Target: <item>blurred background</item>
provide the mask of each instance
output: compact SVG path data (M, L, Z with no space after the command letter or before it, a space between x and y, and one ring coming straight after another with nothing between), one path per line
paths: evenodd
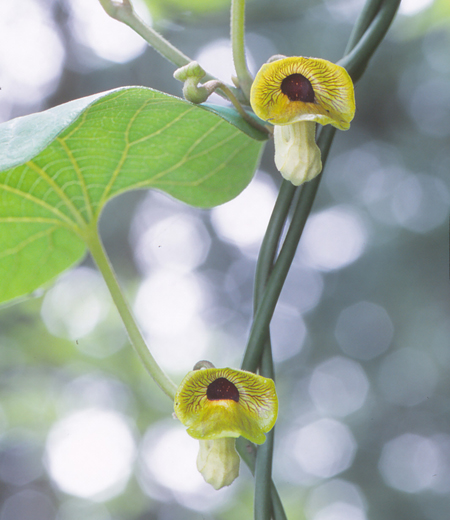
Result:
M350 130L336 135L319 193L273 319L272 332L280 405L273 475L290 520L448 520L450 508L450 330L449 279L450 133L450 5L447 0L403 0L396 20L356 89L357 113ZM0 311L0 520L231 520L252 518L253 480L244 464L238 481L217 493L204 482L194 466L198 445L171 416L172 404L156 387L133 352L104 285L90 258L60 278L52 287ZM217 366L239 367L251 320L253 278L258 250L280 183L270 142L254 181L236 200L212 210L195 210L155 191L126 194L107 205L101 223L102 238L154 356L177 384L199 359L209 359ZM0 5L0 120L5 121L83 96L125 85L143 85L181 96L181 85L172 78L174 68L125 26L108 18L96 0L1 0ZM316 56L336 61L340 58L363 0L252 0L247 5L247 38L249 65L254 72L272 54ZM144 0L133 2L141 16L210 72L229 82L232 71L229 40L229 0Z

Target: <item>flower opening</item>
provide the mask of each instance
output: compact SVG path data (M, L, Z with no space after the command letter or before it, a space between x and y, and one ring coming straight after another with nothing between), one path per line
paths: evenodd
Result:
M271 430L276 421L278 405L274 382L270 379L249 372L227 368L220 369L210 368L189 372L180 385L176 394L174 407L176 416L187 428L188 434L197 439L210 440L228 437L236 438L242 436L258 444L262 444L265 440L265 433Z
M257 74L251 90L251 104L254 111L260 118L276 125L283 125L301 121L314 121L323 125L330 124L342 130L348 129L354 116L355 109L354 92L352 80L345 69L324 59L299 57L289 57L270 62L263 65Z

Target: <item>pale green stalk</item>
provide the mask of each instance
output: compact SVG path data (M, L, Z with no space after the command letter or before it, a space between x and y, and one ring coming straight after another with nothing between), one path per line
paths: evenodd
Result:
M115 274L100 239L98 232L96 223L92 222L85 232L83 237L95 262L105 281L127 331L131 343L145 367L154 380L163 391L167 395L173 400L177 389L176 385L172 382L159 366L148 349L146 344L121 289Z
M246 121L252 126L261 132L265 134L271 134L271 129L268 125L267 127L259 123L251 116L246 112L242 106L237 98L229 87L223 83L217 80L206 83L204 86L208 88L212 91L219 89L223 92L224 96L229 99L237 111L245 121Z
M106 13L113 18L127 25L143 38L151 46L164 57L178 67L181 67L190 63L193 60L187 56L156 31L150 27L137 15L132 6L130 0L122 0L122 2L113 0L99 0ZM205 74L205 80L210 80L215 79L213 75Z
M245 0L232 0L231 9L231 39L233 59L239 85L248 101L250 98L250 91L253 79L248 69L245 54L245 43L244 39L245 35Z

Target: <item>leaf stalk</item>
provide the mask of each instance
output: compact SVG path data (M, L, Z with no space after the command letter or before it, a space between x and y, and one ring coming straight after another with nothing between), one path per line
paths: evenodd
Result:
M85 231L84 238L92 257L97 265L107 285L108 289L121 317L126 329L131 343L143 364L151 376L165 394L172 400L174 399L177 387L164 372L160 367L150 352L126 300L100 238L96 222L93 222Z

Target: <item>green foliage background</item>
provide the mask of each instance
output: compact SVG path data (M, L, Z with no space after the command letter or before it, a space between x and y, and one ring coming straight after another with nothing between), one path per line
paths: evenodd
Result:
M324 285L319 305L302 315L309 333L295 356L277 364L280 405L274 472L290 520L313 519L312 505L322 486L331 482L349 483L361 492L367 505L364 513L369 520L447 520L450 505L448 497L449 459L444 447L440 450L439 483L413 492L402 492L384 480L378 466L384 446L407 432L428 439L442 439L441 448L450 437L448 372L450 368L450 331L448 227L450 140L448 92L450 88L448 2L437 0L429 9L413 16L400 16L356 89L358 112L350 131L337 136L313 212L339 206L357 212L369 231L366 252L354 263L343 269L319 273ZM51 334L40 317L43 295L40 291L32 298L0 311L2 437L0 451L2 515L9 498L28 490L41 494L50 504L45 520L73 520L68 511L80 510L96 519L199 518L231 519L252 517L252 480L244 470L232 500L201 513L182 505L173 494L160 500L147 496L134 476L125 491L103 505L83 501L59 491L50 481L41 461L49 428L60 418L75 410L103 402L90 392L89 381L103 381L114 396L124 396L119 409L133 420L139 439L150 425L169 417L172 406L151 381L126 342L121 323L112 308L95 330L79 340ZM386 310L394 327L393 337L386 352L370 360L353 358L363 369L371 386L363 407L341 420L350 428L358 447L353 464L344 472L328 479L289 474L285 452L293 426L323 415L313 404L308 387L313 372L321 363L338 355L353 359L341 350L336 337L336 326L343 311L362 300L372 302ZM190 210L181 203L152 199L157 210L185 217L194 215L202 219L212 245L209 254L197 271L208 284L211 297L210 312L204 314L215 339L211 341L211 355L225 365L239 364L251 316L254 258L216 233L208 210ZM352 27L353 12L338 2L265 1L248 3L248 42L257 66L268 58L256 35L265 37L276 53L309 55L338 60ZM68 65L61 78L58 89L42 108L122 86L143 85L181 96L180 84L172 79L173 68L151 49L134 61L122 65L105 63L103 69L89 70L68 66L81 50L67 38ZM101 222L102 235L113 263L132 302L143 277L130 245L130 227L136 207L143 201L144 192L117 197L105 209ZM200 12L160 9L154 13L169 39L192 56L207 43L228 34L228 8L204 14ZM435 226L426 228L412 218L403 225L392 216L393 199L410 186L401 181L413 178L422 188L418 216L434 215ZM391 373L392 395L382 386L391 357L406 350L412 360ZM269 145L260 165L278 186L280 179L273 165L273 151ZM297 343L295 315L277 322L291 343ZM420 384L429 391L425 398L405 404ZM73 240L73 262L82 256L82 246ZM287 293L286 298L300 305L303 293ZM68 26L55 15L63 34L69 35ZM22 115L26 109L16 105L11 115ZM282 340L275 336L274 351L281 347ZM295 271L287 283L295 288ZM12 281L3 274L3 288ZM12 480L13 470L24 478ZM178 381L183 376L174 370L173 377ZM183 31L177 25L189 21ZM326 506L333 497L322 498ZM83 265L93 267L88 258ZM227 342L219 340L227 332Z

